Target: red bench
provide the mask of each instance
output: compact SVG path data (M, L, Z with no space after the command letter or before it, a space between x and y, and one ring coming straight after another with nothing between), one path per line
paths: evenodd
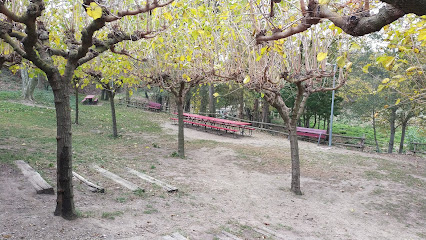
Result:
M95 95L88 95L80 102L84 105L97 105L98 101L98 98L95 98Z
M162 107L162 105L158 103L154 102L149 102L148 105L148 109L156 111L160 111Z
M302 136L317 138L318 139L318 143L317 144L319 145L321 139L326 139L327 135L327 130L316 129L300 127L297 127L297 135Z
M206 124L192 121L187 120L183 120L184 123L188 123L192 125L203 126L206 128L204 129L208 128L213 129L222 130L226 132L230 132L234 133L238 131L239 130L234 129L226 128L218 126ZM175 121L179 121L178 120L177 118L171 118L171 120Z

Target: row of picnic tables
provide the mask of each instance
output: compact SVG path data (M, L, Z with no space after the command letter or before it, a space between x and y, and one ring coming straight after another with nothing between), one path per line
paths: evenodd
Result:
M251 123L218 118L200 115L188 113L184 113L184 123L203 127L206 129L208 128L217 130L221 130L227 132L235 133L238 132L243 136L246 132L247 129L250 135L251 135L254 128L250 127ZM177 118L172 118L172 120L177 120Z

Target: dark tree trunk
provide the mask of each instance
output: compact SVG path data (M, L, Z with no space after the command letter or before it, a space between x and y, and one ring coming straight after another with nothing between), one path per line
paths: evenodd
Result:
M254 105L253 110L254 120L255 122L259 122L259 100L257 97L254 101ZM255 123L252 125L257 126L258 126L258 123Z
M373 115L372 120L373 118L373 124L372 122L373 128L374 138L376 146L376 151L380 153L381 152L378 142L377 137L376 124L376 120L375 115L376 113L374 108L373 111Z
M241 119L245 118L244 117L244 88L242 88L238 91L240 92L239 100L239 104L238 117Z
M201 102L200 105L200 112L204 114L205 113L207 112L207 106L209 101L208 100L208 91L207 84L206 86L205 84L200 87Z
M107 100L106 94L106 90L104 88L101 92L101 100Z
M76 104L75 109L76 113L75 114L75 124L79 124L78 119L79 121L79 101L78 86L75 84L74 83L75 87L75 106Z
M403 153L404 143L406 131L407 125L408 125L408 121L403 121L401 127L401 136L399 148L399 154L402 154Z
M111 111L112 121L113 137L116 138L118 137L117 125L116 116L115 105L114 101L115 93L110 90L108 91L107 91L109 102L110 100Z
M57 205L54 214L70 220L77 218L75 209L73 196L72 171L72 144L71 111L69 93L69 87L72 79L63 79L58 73L54 73L48 77L49 82L53 90L56 113L57 125Z
M395 125L396 119L396 112L397 108L393 107L389 110L391 110L391 113L389 121L390 125L390 136L388 148L388 153L392 153L393 152L394 144L395 135L396 129Z
M263 123L269 123L270 121L270 117L269 108L270 104L265 100L263 101L262 110L262 121ZM265 124L264 125L263 127L266 128L267 125Z
M300 165L299 152L297 135L296 124L289 126L289 135L291 151L292 170L291 191L293 192L297 195L302 195L301 189L300 186Z
M317 115L315 112L314 117L314 123L312 127L313 128L315 128L317 123Z
M126 87L125 91L126 93L125 100L127 105L128 104L130 103L130 92L127 86L128 85L125 85Z
M216 109L215 105L216 101L216 99L213 94L214 94L214 86L215 85L211 84L209 86L209 116L214 117L215 117Z
M178 113L178 155L182 158L186 157L185 156L184 145L184 134L183 109L183 97L181 96L177 96L176 98L176 102Z
M191 94L188 93L185 98L185 102L184 111L187 112L191 112Z

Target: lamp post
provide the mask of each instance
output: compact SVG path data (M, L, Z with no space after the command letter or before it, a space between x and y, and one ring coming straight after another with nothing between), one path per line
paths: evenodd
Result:
M332 134L333 122L334 108L334 104L335 90L333 90L332 93L331 114L330 117L330 121L329 138L329 147L331 147L332 143ZM333 75L333 88L335 88L335 75L337 66L338 65L334 64Z

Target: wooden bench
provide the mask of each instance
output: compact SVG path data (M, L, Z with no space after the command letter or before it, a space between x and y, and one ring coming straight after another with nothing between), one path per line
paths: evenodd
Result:
M205 127L206 130L208 128L213 129L222 130L226 132L229 132L234 133L238 131L239 130L228 128L226 128L218 126L206 124L192 121L187 120L183 120L184 123L187 123L192 125L201 126ZM178 119L176 118L169 118L174 121L178 121Z
M149 102L148 104L148 108L149 110L160 111L162 107L162 105L158 103L154 102Z
M327 130L316 129L300 127L297 127L297 135L302 136L317 138L318 139L318 143L317 144L319 145L321 139L326 139L327 135Z

